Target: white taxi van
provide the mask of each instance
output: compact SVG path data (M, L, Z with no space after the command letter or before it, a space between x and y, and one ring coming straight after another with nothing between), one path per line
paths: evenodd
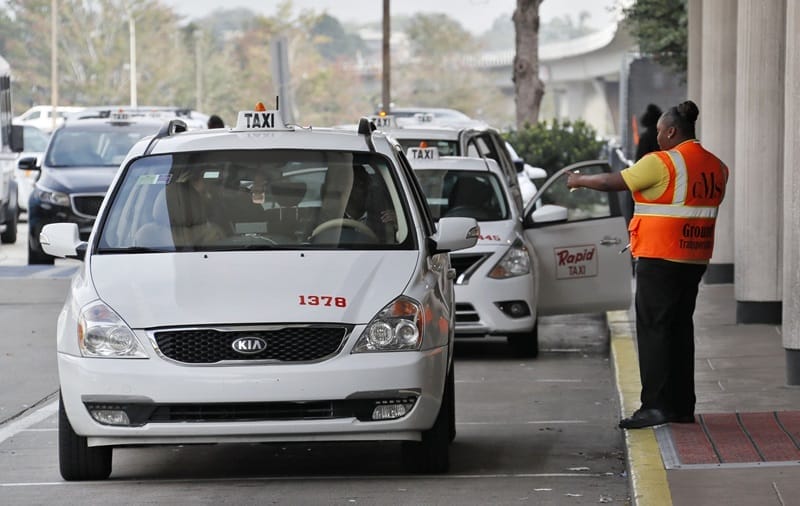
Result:
M568 192L563 178L570 169L591 173L609 170L605 162L584 162L564 169L547 181L522 213L517 210L500 169L493 160L479 158L439 157L436 147L410 147L407 151L435 219L454 217L473 217L479 222L481 232L476 246L450 254L451 264L456 271L455 287L456 303L456 337L476 338L494 335L506 336L510 346L518 355L534 357L539 353L538 316L602 311L628 308L631 301L631 282L630 256L626 249L627 233L616 197L598 192Z
M104 479L112 472L112 449L117 446L241 442L401 441L403 462L418 472L445 472L448 467L448 445L455 436L454 385L452 350L454 309L452 275L447 252L474 246L480 229L472 218L432 219L411 168L398 146L363 119L358 133L282 125L279 112L259 109L240 112L235 128L186 132L183 121L171 120L157 135L143 139L131 149L111 186L88 242L81 242L75 223L49 224L40 234L45 251L56 256L84 258L58 320L57 346L60 387L59 450L61 476L68 480Z

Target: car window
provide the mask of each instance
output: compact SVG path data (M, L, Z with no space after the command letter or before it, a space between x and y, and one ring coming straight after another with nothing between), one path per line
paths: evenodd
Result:
M23 129L23 136L24 150L30 152L43 152L45 151L48 139L47 135L41 130L33 126L25 125Z
M566 207L568 211L568 221L580 221L590 219L605 218L619 215L618 200L615 193L610 193L580 189L570 192L566 184L568 174L566 173L558 177L543 193L540 200L541 204L552 204ZM602 173L606 171L604 166L599 165L581 168L580 173L589 175Z
M405 153L410 147L420 147L424 142L424 147L437 147L440 156L458 156L458 143L456 140L412 139L399 139L398 141Z
M124 173L121 183L114 196L98 242L98 252L139 251L209 251L263 249L413 249L415 245L403 192L387 159L375 153L314 150L223 150L144 157L133 162Z
M47 153L45 162L48 166L65 168L72 167L101 166L119 166L132 146L143 137L156 133L159 127L156 123L134 124L114 125L110 124L105 128L84 128L79 126L62 128L55 132Z
M493 173L472 171L416 169L415 172L424 192L433 216L437 220L442 217L469 217L474 218L478 221L495 221L508 219L509 212L507 200L497 177Z

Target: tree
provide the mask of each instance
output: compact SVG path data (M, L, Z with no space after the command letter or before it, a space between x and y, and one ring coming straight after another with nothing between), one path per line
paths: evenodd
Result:
M685 77L687 65L687 49L688 41L686 0L639 0L631 6L622 10L630 27L631 33L637 41L642 52L651 56L656 61Z
M535 124L538 120L539 111L544 91L544 84L539 77L539 68L538 51L539 47L538 38L540 20L539 13L539 6L543 0L517 0L517 6L512 17L515 28L515 46L516 52L513 63L513 78L515 90L517 128L521 128L526 124Z

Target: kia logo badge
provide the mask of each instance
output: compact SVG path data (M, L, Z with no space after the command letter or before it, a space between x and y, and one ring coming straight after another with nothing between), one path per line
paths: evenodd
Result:
M256 354L267 349L267 343L264 339L257 337L241 337L232 342L232 346L233 350L241 354Z

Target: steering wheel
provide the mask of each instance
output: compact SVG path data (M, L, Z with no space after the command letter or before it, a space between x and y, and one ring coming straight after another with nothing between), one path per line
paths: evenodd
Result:
M448 209L444 216L445 217L472 217L479 221L483 220L487 220L489 216L486 210L480 207L468 205L460 205Z
M367 236L371 241L380 242L378 236L365 224L359 221L347 218L335 218L324 222L317 226L311 233L311 239L328 230L336 228L351 228Z

